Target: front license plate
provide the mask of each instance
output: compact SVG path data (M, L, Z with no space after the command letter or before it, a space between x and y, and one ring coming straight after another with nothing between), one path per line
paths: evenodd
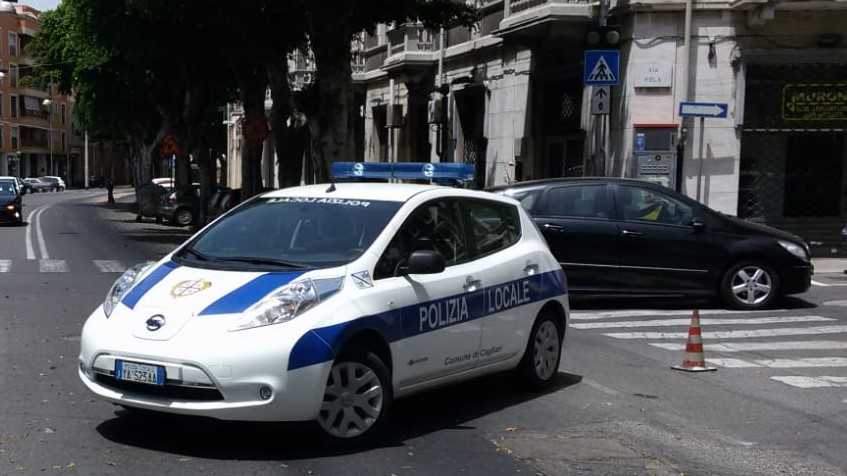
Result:
M164 367L152 365L117 360L115 366L115 375L118 380L128 381L156 385L165 385L165 371Z

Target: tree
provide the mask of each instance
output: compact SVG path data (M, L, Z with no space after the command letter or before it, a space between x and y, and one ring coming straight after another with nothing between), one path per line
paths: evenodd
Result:
M355 111L353 95L350 42L355 34L364 30L373 31L378 23L414 21L419 20L432 27L448 26L456 24L474 24L477 20L477 13L473 8L454 0L372 0L365 2L358 0L298 0L299 6L306 12L310 43L315 55L318 76L317 83L319 102L317 116L309 118L313 136L313 154L319 159L321 179L327 178L329 164L336 161L351 160L353 153L352 122Z

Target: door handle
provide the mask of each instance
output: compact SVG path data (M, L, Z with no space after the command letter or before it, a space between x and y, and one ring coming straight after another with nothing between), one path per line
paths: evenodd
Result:
M539 269L539 268L538 264L528 262L523 270L526 274L531 276L537 274Z
M644 236L644 234L640 232L636 232L624 229L621 233L623 236L636 237L640 237Z
M466 292L472 292L478 290L481 286L481 281L472 277L473 276L468 276L463 287Z
M564 232L565 228L562 226L554 224L547 223L543 225L543 228L547 230L559 232Z

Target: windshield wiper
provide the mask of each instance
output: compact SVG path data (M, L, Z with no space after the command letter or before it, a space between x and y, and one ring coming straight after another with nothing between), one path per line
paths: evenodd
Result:
M258 257L221 257L216 260L227 262L237 262L260 265L266 265L281 266L290 268L301 269L307 268L306 264L297 262L270 258Z
M210 261L211 259L210 257L191 248L184 248L180 253L180 254L187 253L185 254L190 254L202 261Z

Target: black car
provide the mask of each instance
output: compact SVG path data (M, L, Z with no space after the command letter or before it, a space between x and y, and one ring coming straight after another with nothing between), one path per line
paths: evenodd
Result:
M163 197L158 209L158 219L163 220L171 224L179 226L190 226L194 221L195 215L200 205L200 189L199 184L193 184L191 190L178 190L168 189L166 194Z
M719 213L683 195L656 184L630 179L585 178L534 181L493 188L493 192L508 195L518 200L530 214L546 238L552 251L564 268L573 294L640 296L720 296L731 308L758 309L770 306L779 296L805 292L810 286L813 272L808 245L798 236Z
M16 178L0 178L0 223L6 223L23 224L22 194L17 184Z

